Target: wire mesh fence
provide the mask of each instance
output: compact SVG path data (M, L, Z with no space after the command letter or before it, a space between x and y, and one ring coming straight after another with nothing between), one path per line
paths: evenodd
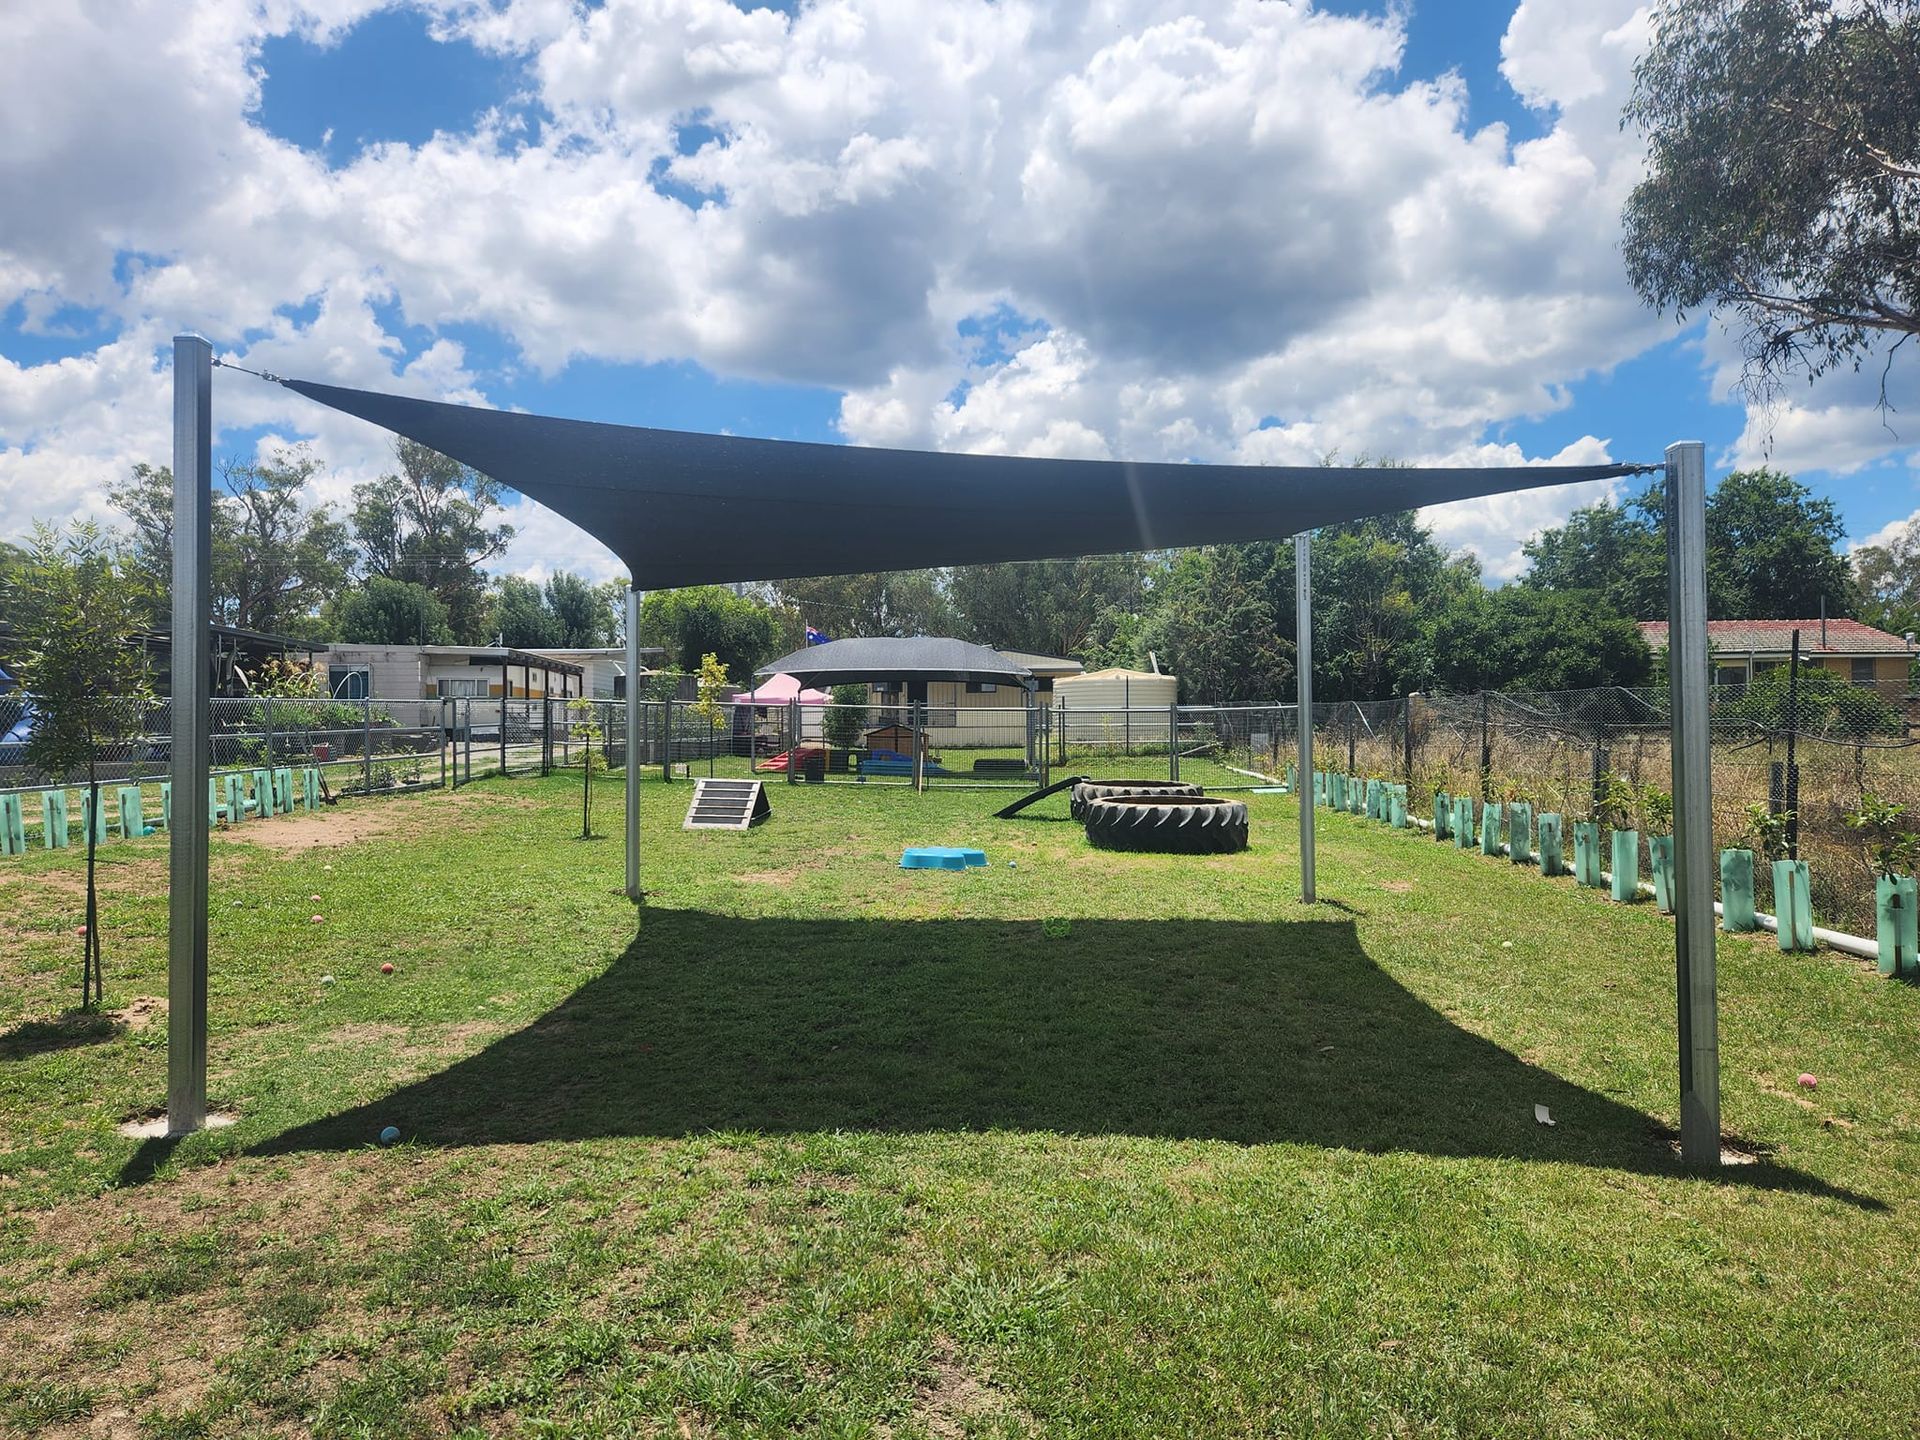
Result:
M1435 792L1512 802L1641 833L1642 846L1664 825L1671 775L1668 699L1663 689L1613 687L1578 691L1407 697L1396 701L1315 706L1315 767L1406 781L1420 813L1430 815ZM1809 861L1814 910L1824 924L1857 933L1873 931L1875 867L1853 817L1869 797L1904 805L1908 815L1920 818L1920 703L1905 684L1837 687L1816 678L1804 688L1776 683L1715 687L1710 699L1715 845L1754 848L1761 859L1788 857ZM1771 902L1771 876L1764 863L1757 871L1763 905Z
M635 704L639 763L664 780L700 774L754 775L773 782L919 788L1031 788L1074 773L1182 777L1180 765L1204 759L1209 789L1260 787L1283 775L1297 753L1298 708L1290 703L1072 708L1068 705L930 704L882 695L867 705L721 703L711 709L669 693ZM1430 815L1435 792L1529 802L1536 810L1653 832L1671 772L1667 698L1663 689L1612 687L1579 691L1434 695L1314 706L1314 767L1408 782L1416 813ZM1715 843L1777 850L1811 862L1814 911L1838 929L1872 929L1875 869L1850 819L1870 795L1920 814L1920 701L1907 684L1853 685L1810 672L1711 692ZM215 699L212 709L215 774L297 764L319 770L333 793L378 795L579 767L590 751L608 771L626 763L626 702L494 696L435 700ZM103 785L166 777L170 756L170 708L166 700L128 702L96 750L95 770ZM0 792L32 793L71 786L77 777L43 775L27 760L28 701L0 695ZM1758 870L1762 902L1771 899L1766 865Z

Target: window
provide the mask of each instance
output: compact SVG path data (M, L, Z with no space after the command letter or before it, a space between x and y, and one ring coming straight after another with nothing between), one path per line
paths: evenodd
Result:
M1756 660L1753 665L1754 678L1758 678L1781 668L1786 662L1775 660Z
M986 682L967 682L965 686L966 694L991 694L996 693L998 688L996 683Z
M334 698L345 700L359 700L367 698L369 694L368 671L365 667L329 666L329 691Z
M897 695L901 693L902 687L900 682L875 682L872 687L873 693L880 695Z
M481 695L481 680L477 677L461 677L459 678L442 678L437 681L438 695L442 698L471 698Z
M1734 686L1743 685L1746 680L1746 671L1744 666L1736 665L1722 665L1715 668L1714 683L1721 686Z
M1876 661L1872 658L1856 658L1851 661L1851 670L1850 679L1854 685L1872 685L1876 680Z

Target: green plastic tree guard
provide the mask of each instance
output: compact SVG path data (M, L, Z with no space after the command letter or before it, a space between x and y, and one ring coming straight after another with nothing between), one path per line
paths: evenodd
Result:
M1538 816L1538 847L1541 872L1547 876L1556 877L1567 873L1563 845L1562 817L1558 813L1546 812Z
M128 839L142 838L155 832L145 822L142 792L138 785L118 786L117 797L119 828L121 836Z
M1730 848L1720 852L1720 876L1722 907L1722 928L1729 933L1748 933L1758 929L1755 899L1754 855L1750 849Z
M1313 800L1315 805L1325 805L1327 798L1327 782L1328 778L1326 772L1314 771L1313 776Z
M295 805L293 774L292 769L283 767L273 770L273 796L276 812L288 814L293 812Z
M321 792L320 773L317 767L306 767L302 772L302 802L305 809L311 811L320 803Z
M1884 976L1899 977L1920 973L1920 911L1916 911L1916 880L1912 877L1882 877L1876 881L1876 904L1879 972Z
M1611 837L1612 879L1611 886L1611 898L1622 903L1635 903L1639 898L1639 833L1634 830L1613 830Z
M1575 848L1574 871L1576 882L1583 886L1598 888L1604 885L1600 845L1600 825L1596 820L1574 823L1574 842Z
M1382 787L1377 779L1369 778L1365 781L1364 806L1367 818L1377 820L1382 818Z
M1433 805L1433 835L1436 840L1444 840L1450 837L1451 823L1452 797L1445 790L1440 790L1435 793Z
M1471 796L1456 796L1453 830L1456 846L1463 849L1471 848L1475 844L1476 838L1474 819L1474 802Z
M1328 794L1330 807L1338 811L1344 811L1346 807L1346 783L1344 775L1336 772L1330 773Z
M1517 864L1533 863L1533 843L1532 834L1534 820L1531 803L1515 801L1508 808L1508 838L1510 859Z
M1648 841L1649 864L1655 889L1656 905L1661 914L1674 914L1674 873L1673 836L1651 836Z
M272 777L271 770L261 769L252 772L252 797L249 803L256 815L263 818L271 816L274 810Z
M104 843L107 839L107 829L104 796L97 797L102 803L96 804L96 796L90 791L82 791L81 796L81 831L83 838L90 834L95 844Z
M1365 782L1359 776L1351 776L1348 785L1349 811L1356 816L1366 814L1366 795Z
M1408 793L1406 785L1395 785L1391 790L1388 800L1389 822L1392 828L1401 829L1408 828Z
M1285 767L1283 774L1283 783L1289 792L1296 792L1295 782L1296 768L1290 761Z
M44 845L49 849L66 848L69 842L69 816L67 793L63 790L43 791L41 815Z
M1482 854L1497 857L1501 851L1503 808L1500 804L1490 802L1482 806L1479 842Z
M162 781L160 788L162 813L160 823L161 828L171 831L172 825L172 781Z
M1772 867L1777 940L1781 951L1810 951L1814 949L1810 900L1810 877L1807 862L1795 860L1777 860Z
M244 777L238 774L228 774L223 777L225 798L224 807L224 816L230 824L238 825L244 820L246 809L245 784Z
M0 854L12 855L25 853L26 843L21 801L19 794L0 794Z

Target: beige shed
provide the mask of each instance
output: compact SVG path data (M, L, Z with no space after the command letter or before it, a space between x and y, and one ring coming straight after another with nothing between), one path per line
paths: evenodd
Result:
M1177 679L1175 675L1115 667L1055 680L1053 701L1058 723L1064 725L1068 743L1127 743L1130 737L1164 733L1166 708L1177 701ZM1156 711L1161 719L1150 718Z

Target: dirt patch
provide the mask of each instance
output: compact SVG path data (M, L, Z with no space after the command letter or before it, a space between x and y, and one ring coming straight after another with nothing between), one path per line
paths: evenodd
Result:
M167 1001L161 997L141 996L135 998L123 1009L112 1013L113 1017L129 1031L143 1030L167 1013Z
M947 1440L965 1435L979 1420L999 1416L1014 1419L1030 1432L1038 1427L1003 1393L978 1376L962 1360L952 1339L943 1335L935 1338L935 1352L929 1373L916 1388L913 1409L914 1418L930 1435ZM891 1436L892 1428L883 1426L880 1433Z
M1391 893L1402 894L1410 892L1415 888L1411 881L1388 881L1382 883L1380 887L1384 891Z
M732 877L736 883L781 886L790 886L802 872L796 869L769 870L740 873Z
M417 808L370 804L334 807L313 812L246 822L221 832L222 839L246 842L279 853L300 853L316 849L346 846L396 833L419 821Z
M424 1057L439 1058L469 1052L477 1042L490 1040L506 1032L511 1027L499 1022L470 1021L447 1024L406 1026L401 1024L372 1022L344 1024L327 1029L324 1036L305 1047L308 1053L318 1053L337 1045L380 1048L397 1057L408 1058Z

